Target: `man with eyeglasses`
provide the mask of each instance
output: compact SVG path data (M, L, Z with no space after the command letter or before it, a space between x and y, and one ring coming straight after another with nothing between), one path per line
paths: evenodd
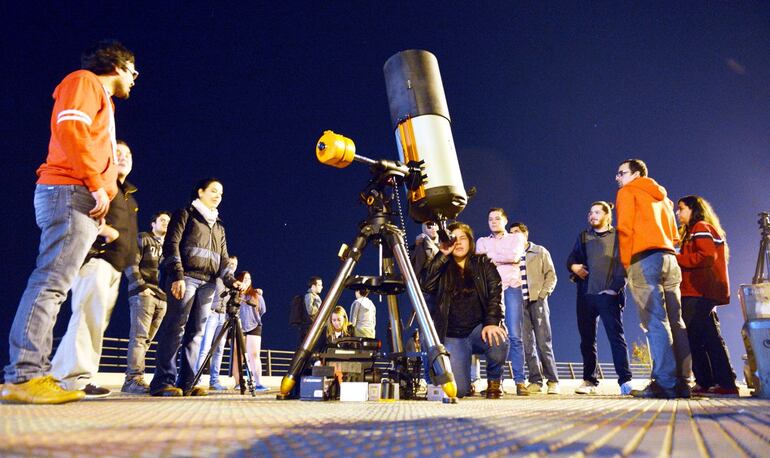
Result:
M627 273L626 298L636 303L641 325L647 337L653 364L651 382L643 390L631 390L631 396L646 398L690 398L690 390L687 380L691 373L691 357L685 326L682 319L680 290L681 272L675 257L675 245L679 242L672 201L668 198L666 189L649 177L646 164L640 159L627 159L620 164L616 176L619 189L616 200L620 258Z
M134 64L134 54L117 41L103 41L85 51L81 57L81 69L66 76L53 92L54 104L51 120L51 136L47 158L37 171L38 179L34 197L36 220L41 232L37 262L22 296L9 335L10 362L5 368L5 384L0 391L0 400L7 402L42 404L55 404L81 400L85 395L84 391L62 389L48 372L53 337L52 332L59 311L88 252L105 220L112 199L118 192L118 157L112 96L127 100L137 74Z

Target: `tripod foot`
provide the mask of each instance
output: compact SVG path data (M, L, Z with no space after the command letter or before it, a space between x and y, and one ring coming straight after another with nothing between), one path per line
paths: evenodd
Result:
M451 381L443 384L442 386L443 390L447 396L451 399L455 399L455 403L456 403L457 393L457 387L456 382L453 380Z
M280 394L277 396L282 396L282 398L276 398L279 399L287 399L290 393L294 387L296 383L293 376L290 374L283 377L281 382L280 389Z
M442 399L442 403L447 404L457 404L458 402L458 398L456 397L450 397L448 398L444 398Z

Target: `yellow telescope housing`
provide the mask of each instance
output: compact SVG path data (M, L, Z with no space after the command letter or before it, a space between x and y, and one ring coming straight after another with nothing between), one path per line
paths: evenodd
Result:
M355 154L356 148L354 142L349 138L345 137L330 130L326 130L317 142L316 151L317 160L324 164L339 168L346 168L355 158Z

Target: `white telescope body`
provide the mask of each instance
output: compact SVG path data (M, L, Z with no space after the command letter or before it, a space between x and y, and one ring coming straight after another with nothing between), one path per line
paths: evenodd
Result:
M408 163L414 161L424 161L423 169L426 180L418 190L409 192L410 215L417 223L430 220L453 219L465 208L468 198L463 183L451 130L450 119L437 60L432 53L421 50L406 50L392 56L383 64L392 123L401 162Z

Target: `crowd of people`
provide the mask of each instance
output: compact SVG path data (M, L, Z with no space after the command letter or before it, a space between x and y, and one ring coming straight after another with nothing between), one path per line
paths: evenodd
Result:
M9 336L10 355L0 396L3 401L50 405L111 394L93 381L101 358L103 338L117 299L121 275L128 277L131 327L123 392L159 396L203 396L212 390L225 390L219 378L225 339L215 340L227 322L228 293L234 294L244 334L246 360L258 391L268 390L261 382L260 346L265 302L262 289L252 287L250 273L237 270L237 259L228 253L225 230L217 210L223 195L223 183L210 177L195 184L187 204L175 212L159 211L152 216L149 231L138 233L136 189L127 179L134 163L130 147L116 138L113 97L127 99L138 76L133 53L117 41L104 41L82 53L82 69L67 75L55 89L48 157L39 169L34 201L36 221L41 231L38 259L20 301ZM718 218L706 200L698 196L682 197L675 208L665 189L649 177L644 161L628 158L617 169L616 227L612 227L612 203L597 200L589 206L588 228L580 233L565 265L577 288L576 310L583 362L583 381L575 393L593 394L598 386L596 329L600 318L608 335L621 394L647 398L686 398L692 395L738 395L734 375L714 307L729 303L728 247ZM472 395L478 372L471 355L482 354L487 358L487 399L502 398L503 366L510 360L517 395L561 393L553 346L548 299L557 284L556 269L548 249L529 240L529 230L523 222L510 223L504 208L491 208L488 213L489 235L475 239L471 226L457 221L448 226L452 242L440 243L435 222L424 222L413 251L413 262L440 340L448 350L460 397ZM349 315L341 305L334 308L323 335L328 343L349 335L375 339L376 309L366 290L358 290ZM625 305L633 303L645 331L652 359L652 376L648 386L633 390L622 316ZM312 277L302 301L304 317L298 322L302 339L320 310L323 283L320 277ZM72 290L72 313L66 332L51 360L53 329L61 306ZM151 341L158 338L153 381L144 382L145 358ZM193 384L211 350L209 388Z

